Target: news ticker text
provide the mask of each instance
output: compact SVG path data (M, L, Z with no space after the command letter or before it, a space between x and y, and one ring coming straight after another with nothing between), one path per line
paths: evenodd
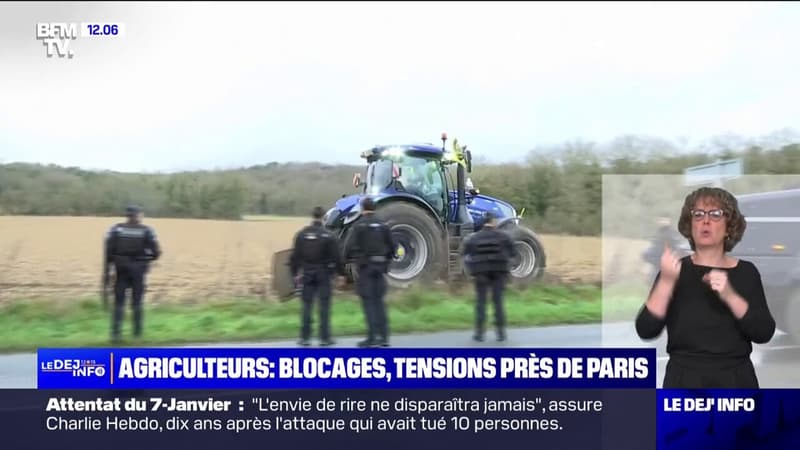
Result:
M550 417L554 413L584 414L603 413L602 399L564 400L552 394L539 393L539 397L502 400L485 397L481 399L467 399L457 396L443 400L431 400L403 397L396 400L371 400L347 398L334 400L324 397L315 400L299 397L289 400L260 396L234 401L210 397L202 399L187 399L154 397L146 398L78 400L68 397L51 397L44 411L53 414L57 412L131 412L146 414L124 417L66 417L59 415L47 415L46 426L48 430L125 430L166 431L181 430L208 431L314 431L318 432L343 431L435 431L452 430L478 432L499 430L560 431L565 428L558 417ZM245 412L255 414L248 418L226 419L189 419L178 416L155 418L146 416L147 412ZM525 418L509 418L489 417L494 414L524 414ZM393 418L374 417L386 413L407 415ZM367 413L370 417L352 418L352 413ZM481 415L476 418L464 413ZM324 418L319 416L331 414Z
M126 448L171 440L195 448L218 448L224 442L235 442L237 446L269 439L270 445L319 443L326 439L355 448L372 440L415 446L440 438L463 449L494 442L534 440L547 447L557 445L569 448L601 449L601 430L617 427L620 431L632 424L629 412L634 415L641 438L633 440L641 443L655 436L655 391L651 389L592 390L588 389L564 390L459 390L421 389L417 390L375 389L325 391L317 390L222 391L155 391L85 390L58 392L39 390L36 412L31 412L39 440L73 446L90 440L95 446L107 438Z

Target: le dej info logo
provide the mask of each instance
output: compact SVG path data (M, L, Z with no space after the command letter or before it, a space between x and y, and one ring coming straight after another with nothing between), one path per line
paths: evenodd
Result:
M39 366L40 372L44 374L50 374L73 378L101 378L106 376L108 372L107 363L98 361L94 359L51 359L39 361Z

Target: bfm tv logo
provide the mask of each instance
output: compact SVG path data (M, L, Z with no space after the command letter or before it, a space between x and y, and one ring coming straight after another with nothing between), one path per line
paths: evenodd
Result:
M75 377L88 377L92 376L103 377L107 371L104 363L98 363L94 360L66 359L56 359L52 361L42 362L40 366L42 373L70 373Z
M46 53L49 58L55 54L62 58L66 57L73 58L74 54L70 47L71 40L76 40L78 36L78 23L37 23L36 30L36 38L42 40L44 46L46 46Z

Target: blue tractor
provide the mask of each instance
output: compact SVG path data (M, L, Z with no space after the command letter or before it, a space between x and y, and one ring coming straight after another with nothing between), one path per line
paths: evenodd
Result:
M390 267L388 278L389 286L404 288L421 281L445 280L452 282L465 279L467 273L460 254L463 242L471 234L481 228L484 213L491 210L498 219L498 228L508 232L513 238L515 252L511 269L512 284L519 286L527 284L540 278L544 272L546 260L543 245L535 233L521 224L517 211L507 202L482 194L472 186L465 174L472 171L472 154L454 140L452 152L446 150L447 135L443 134L441 147L430 144L377 146L360 154L367 164L365 177L355 174L352 185L362 192L351 195L343 195L324 216L324 225L338 235L344 254L350 249L353 225L361 218L360 199L370 195L377 203L376 215L388 223L397 242L396 256ZM273 260L273 290L282 298L290 298L295 292L295 287L287 272L286 263L290 249L276 254ZM347 260L349 281L355 281L358 275L352 260ZM455 165L455 181L453 175Z

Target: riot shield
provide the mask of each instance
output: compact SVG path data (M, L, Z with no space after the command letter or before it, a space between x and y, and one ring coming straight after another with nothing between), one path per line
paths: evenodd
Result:
M290 269L288 265L289 260L292 250L288 249L275 253L272 260L272 290L281 302L285 302L295 297L298 289L291 275Z

